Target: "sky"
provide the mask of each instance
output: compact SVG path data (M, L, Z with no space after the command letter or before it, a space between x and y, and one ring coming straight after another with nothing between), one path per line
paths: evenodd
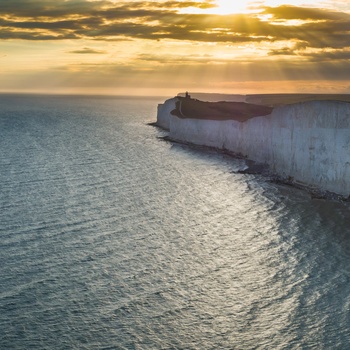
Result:
M350 0L317 1L313 0L254 0L164 0L135 1L92 0L0 0L0 92L130 95L148 95L169 96L183 91L226 93L350 93Z

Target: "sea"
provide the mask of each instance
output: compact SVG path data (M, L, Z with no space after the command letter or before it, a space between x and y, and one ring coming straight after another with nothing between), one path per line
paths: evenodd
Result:
M312 198L307 192L271 182L267 177L239 173L245 166L245 161L212 150L167 142L162 139L166 132L147 124L156 121L157 104L165 101L162 97L52 96L1 94L0 99L0 349L199 349L350 349L350 203Z

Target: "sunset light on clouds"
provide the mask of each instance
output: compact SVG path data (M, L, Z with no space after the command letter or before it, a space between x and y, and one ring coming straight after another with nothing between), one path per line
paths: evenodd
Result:
M103 0L99 1L73 0L60 1L44 0L0 0L0 91L68 93L168 95L187 90L193 91L235 93L299 92L350 93L350 6L348 0L328 1L295 0L239 1L220 0L214 1L121 1Z

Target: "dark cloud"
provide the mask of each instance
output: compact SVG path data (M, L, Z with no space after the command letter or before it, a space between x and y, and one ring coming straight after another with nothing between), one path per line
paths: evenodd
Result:
M97 13L101 12L101 9L106 9L110 10L117 9L121 11L131 11L139 9L144 9L151 8L157 11L158 10L194 7L204 9L216 7L213 1L203 1L199 2L195 1L162 1L158 2L150 1L121 2L118 4L114 2L106 0L95 1L79 0L67 0L63 1L43 0L1 0L0 5L0 15L8 15L22 17L58 17L70 15L77 15L92 16Z
M44 29L56 31L62 29L78 29L82 26L79 22L71 20L60 20L51 22L35 21L12 21L0 19L0 27L4 28L5 27L9 28L30 29Z
M110 5L112 2L106 1L91 2L86 0L72 0L64 1L42 0L0 0L0 15L6 15L10 16L30 18L49 17L53 18L62 17L73 15L92 15L94 11L99 11L101 7Z
M162 8L186 8L193 7L203 9L215 8L216 6L214 1L200 1L202 2L194 1L163 1L165 2L161 2L159 6ZM130 4L132 5L130 6L140 6L144 7L145 6L149 7L151 6L155 6L155 3L147 2L136 2L135 5Z
M271 51L269 55L294 55L304 56L303 50L309 48L342 50L350 46L348 34L350 30L350 14L322 9L291 6L263 7L260 13L247 15L243 14L221 15L197 14L184 14L178 10L191 7L204 8L210 8L215 6L214 1L146 1L124 2L75 0L60 1L44 0L0 0L0 39L45 40L78 39L78 38L100 40L142 39L155 40L169 39L205 42L220 42L235 43L292 41L296 45L291 49L286 47L281 49ZM260 15L272 15L272 21L265 21ZM289 20L300 20L300 24L289 24ZM328 55L321 56L326 60L332 59Z
M318 51L318 50L311 52L307 51L303 51L299 52L294 48L281 48L283 49L271 50L268 55L297 55L302 57L310 62L330 62L349 61L345 63L350 67L350 53L350 49L344 50L322 50Z
M324 51L320 54L321 53L315 53L307 54L307 58L308 57L310 61L329 61L333 62L340 61L349 61L344 63L348 63L348 70L350 67L350 50L334 50L332 51Z
M9 30L4 29L0 29L0 40L20 39L21 40L36 41L40 40L41 41L58 40L69 39L77 39L77 36L73 33L63 33L47 34L39 32L15 31L16 32Z
M76 50L70 51L68 51L68 53L79 54L106 54L107 52L102 50L98 50L86 47L84 47L84 48Z
M296 55L296 53L294 49L293 48L285 47L284 48L278 49L274 49L269 52L269 55L273 56L276 55Z
M333 11L325 9L300 7L288 5L284 5L277 7L265 7L264 13L266 14L273 15L273 19L286 20L310 20L315 21L328 20L332 21L337 20L344 20L349 19L349 15L345 13Z

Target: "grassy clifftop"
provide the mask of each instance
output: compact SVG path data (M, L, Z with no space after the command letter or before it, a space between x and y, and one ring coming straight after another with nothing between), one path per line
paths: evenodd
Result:
M182 118L202 119L213 120L236 120L242 122L254 117L267 115L271 113L273 109L272 107L241 102L228 102L224 101L218 102L205 102L190 98L177 97L180 98L176 105L176 109L171 112L172 114Z

